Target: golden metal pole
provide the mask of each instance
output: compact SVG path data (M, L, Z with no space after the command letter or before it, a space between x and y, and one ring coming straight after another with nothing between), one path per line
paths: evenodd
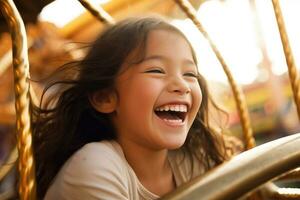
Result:
M11 56L12 58L12 51L11 49L7 51L0 59L0 78L1 76L8 68L12 63ZM32 40L29 39L28 45L29 47L30 48L33 44Z
M278 27L280 34L282 44L288 69L291 84L292 92L293 90L293 95L297 110L299 121L300 119L300 88L299 75L296 67L291 48L289 42L288 37L285 26L284 21L280 7L279 1L277 0L272 0L274 10Z
M0 0L0 7L10 27L11 31L13 47L13 63L14 71L15 91L16 99L15 97L16 116L17 140L17 144L19 155L18 169L20 174L18 191L20 200L36 200L36 192L35 171L32 147L32 142L30 112L30 108L29 77L29 69L27 49L26 31L21 17L13 1L11 0Z
M5 55L1 58L0 59L0 78L1 76L7 69L11 64L12 62L11 60L12 52L10 49L9 51L5 53ZM31 86L30 88L30 95L32 99L32 102L36 105L40 104L39 103L38 97L37 96L35 92L32 88ZM29 37L27 46L30 48L33 44L34 43L32 39L31 40Z
M0 59L0 76L7 70L11 63L12 51L10 50L4 54Z
M196 12L192 5L186 0L174 0L192 21L203 35L208 41L211 47L223 68L233 92L233 94L236 104L240 118L244 136L244 141L247 149L253 148L255 145L255 141L253 136L253 132L251 126L249 114L246 103L245 98L241 90L235 81L225 61L221 55L221 54L204 28L201 23L197 18L196 16Z
M284 22L283 16L281 11L280 4L278 0L272 0L272 2L276 19L276 20L280 35L282 44L288 69L289 76L295 104L297 109L297 113L300 121L300 89L299 74L298 72L290 45ZM294 197L295 199L300 198L300 193L298 189L298 193L293 192L297 190L284 190L284 188L279 188L276 194L276 198L283 197L280 199L285 199L283 198L287 197L291 198ZM292 171L288 173L287 173L278 179L299 179L300 175L300 168L297 169Z
M109 25L113 25L115 22L114 20L102 7L98 6L87 0L78 0L90 13L102 22L103 22Z

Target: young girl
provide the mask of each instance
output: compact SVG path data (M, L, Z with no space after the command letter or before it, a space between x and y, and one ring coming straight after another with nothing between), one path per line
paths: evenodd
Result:
M48 200L68 199L73 200L93 199L122 200L156 199L173 190L180 185L203 173L226 160L225 144L221 138L209 128L208 111L209 95L203 78L198 71L195 55L190 44L183 34L176 28L163 20L158 18L149 17L147 18L133 18L122 21L104 30L95 42L83 60L76 64L67 65L56 73L59 80L53 79L45 91L55 85L60 85L60 93L54 89L53 94L46 102L42 102L40 108L34 108L34 141L37 173L38 193L39 197Z

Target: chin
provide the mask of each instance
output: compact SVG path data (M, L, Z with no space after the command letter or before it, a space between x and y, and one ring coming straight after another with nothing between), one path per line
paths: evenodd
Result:
M171 139L166 142L165 147L166 148L170 150L178 149L183 146L184 143L186 138L182 139L173 140L175 139L171 140L173 139Z

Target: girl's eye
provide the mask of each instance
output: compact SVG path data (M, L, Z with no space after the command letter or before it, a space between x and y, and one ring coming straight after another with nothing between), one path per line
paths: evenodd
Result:
M145 71L145 73L164 73L164 71L160 69L153 69Z
M185 73L184 76L193 77L193 78L197 78L198 76L196 73L192 72L187 72L189 73Z

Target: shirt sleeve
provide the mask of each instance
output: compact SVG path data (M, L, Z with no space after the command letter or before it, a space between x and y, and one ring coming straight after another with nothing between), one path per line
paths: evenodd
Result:
M126 180L126 174L120 163L122 161L117 154L117 153L103 145L92 144L88 144L72 156L59 173L53 184L47 192L45 200L56 200L60 199L69 200L80 200L84 199L95 200L129 200L128 187L128 183Z

